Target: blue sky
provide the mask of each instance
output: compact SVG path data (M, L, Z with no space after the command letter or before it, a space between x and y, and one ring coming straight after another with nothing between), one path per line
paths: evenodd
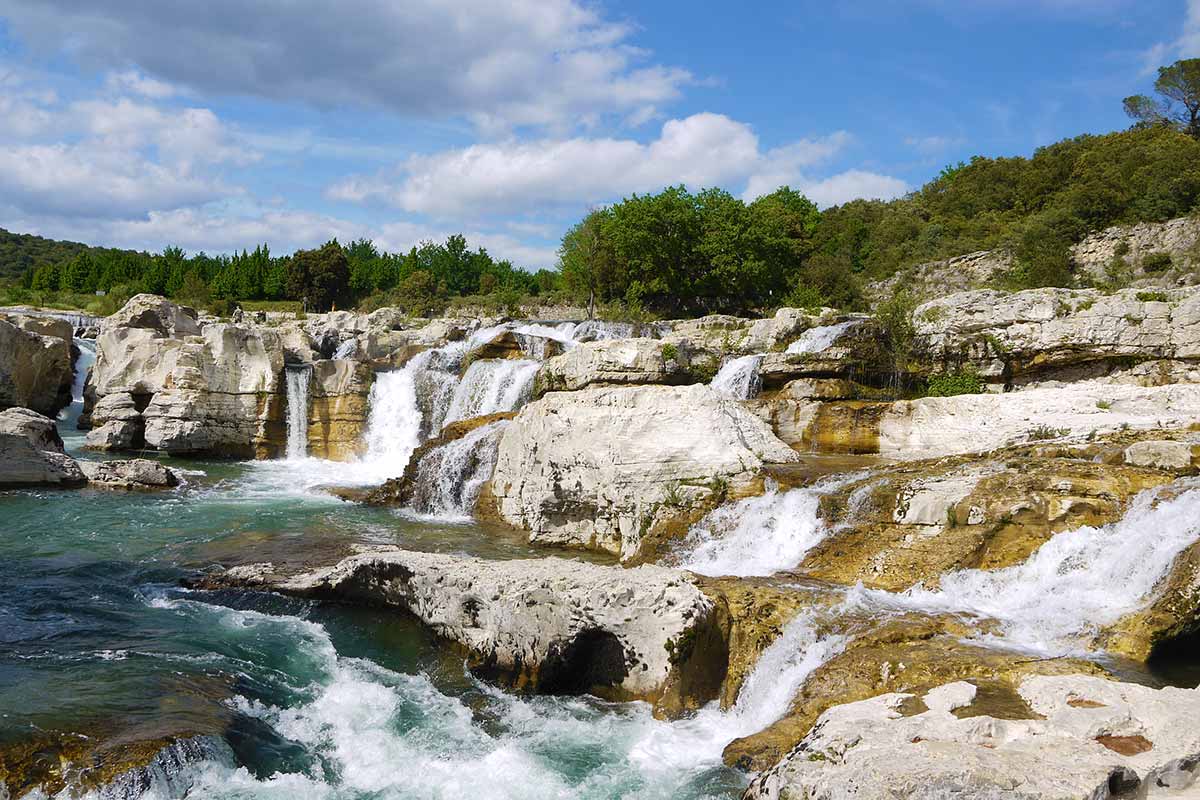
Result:
M787 183L825 206L858 197L895 197L927 180L946 164L975 155L1015 155L1070 135L1123 128L1122 97L1149 90L1155 65L1200 54L1200 0L913 0L909 2L587 3L576 0L339 0L155 0L0 0L0 228L108 245L158 250L169 244L213 252L269 243L276 252L365 236L397 251L460 230L498 256L528 267L552 266L561 232L591 207L674 183L724 187L747 200Z

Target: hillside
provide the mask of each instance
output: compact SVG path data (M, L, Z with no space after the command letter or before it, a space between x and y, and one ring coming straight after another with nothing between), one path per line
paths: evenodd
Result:
M19 277L31 269L35 270L43 266L62 264L85 252L95 255L103 253L131 251L116 251L71 241L54 240L31 234L16 233L0 228L0 280Z

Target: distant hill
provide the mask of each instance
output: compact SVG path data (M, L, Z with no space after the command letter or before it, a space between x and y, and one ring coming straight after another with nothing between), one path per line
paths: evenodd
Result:
M68 261L84 251L96 254L110 252L132 252L95 247L76 242L55 240L29 234L19 234L0 228L0 279L15 278L20 276L27 270Z

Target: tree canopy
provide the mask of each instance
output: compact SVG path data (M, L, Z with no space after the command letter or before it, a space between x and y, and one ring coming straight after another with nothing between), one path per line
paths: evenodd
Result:
M1158 98L1142 95L1135 95L1124 99L1124 107L1127 114L1139 124L1144 126L1159 125L1172 126L1196 138L1200 138L1200 59L1184 59L1158 69L1158 76L1154 85Z

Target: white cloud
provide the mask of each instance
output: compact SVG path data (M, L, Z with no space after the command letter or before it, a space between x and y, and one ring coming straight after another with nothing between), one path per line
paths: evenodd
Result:
M701 113L663 123L659 137L645 144L632 139L582 138L482 144L411 158L390 172L348 178L330 187L327 194L333 199L354 202L382 201L403 210L443 218L492 216L567 206L572 208L610 201L630 193L656 191L667 185L683 183L692 187L745 185L747 199L772 191L783 184L802 185L810 182L805 172L837 155L852 138L843 131L818 139L806 139L763 152L751 127L719 114ZM874 191L886 184L877 180ZM838 185L850 187L849 179Z
M106 82L110 89L116 91L131 91L139 95L152 99L165 99L173 96L179 92L175 87L168 83L148 77L137 70L127 70L119 72L112 72L106 77Z
M1200 0L1187 0L1187 7L1180 35L1172 41L1156 43L1143 53L1143 74L1148 75L1153 74L1158 68L1178 59L1200 57Z
M28 81L9 77L0 96L0 194L6 205L20 213L39 213L71 218L145 218L148 212L177 209L237 195L241 191L224 183L210 167L222 164L246 165L257 157L253 151L235 142L231 133L210 110L201 108L165 108L139 100L102 97L65 103L52 92L31 88ZM124 85L119 80L106 85Z
M100 0L83 4L70 0L4 0L4 15L15 34L42 52L65 52L85 65L120 71L115 79L149 97L165 97L175 84L204 92L264 97L283 102L305 102L321 108L368 106L423 117L465 117L492 131L533 124L561 129L600 114L645 117L653 107L676 98L693 76L681 68L651 63L647 53L631 45L632 27L605 18L590 3L574 0L342 0L334 8L323 0L213 0L204 4L180 0Z
M850 170L819 181L801 183L799 187L808 197L820 206L825 207L842 204L854 199L872 199L889 200L905 194L909 188L905 182L893 177L863 170Z

